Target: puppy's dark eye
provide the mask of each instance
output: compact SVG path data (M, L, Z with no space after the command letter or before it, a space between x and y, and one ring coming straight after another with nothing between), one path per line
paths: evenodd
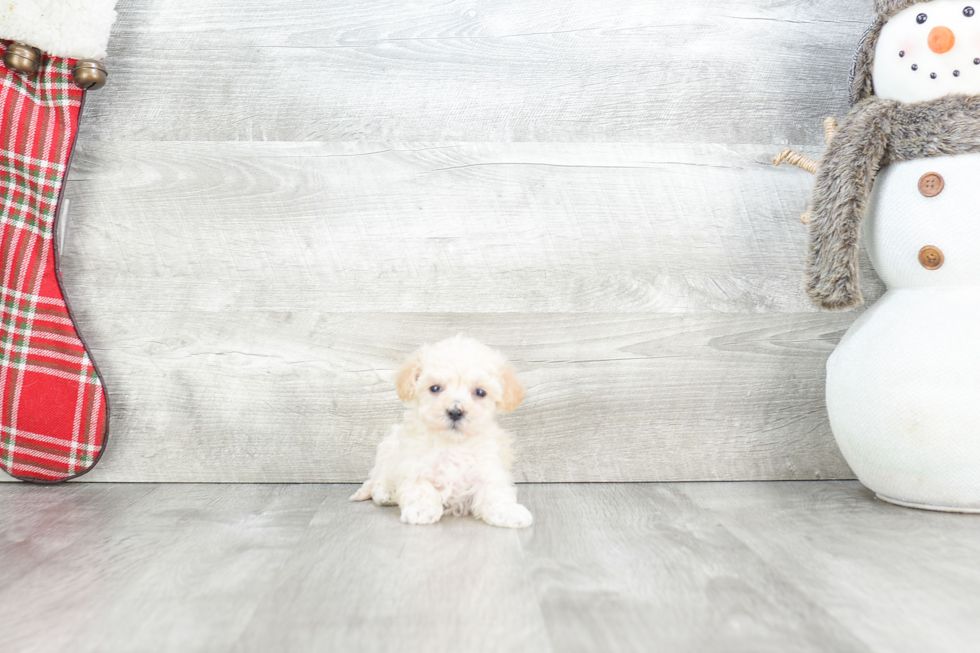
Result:
M928 17L925 13L922 13L917 16L917 20L916 18L918 24L923 24L927 21Z
M482 389L477 389L474 394L478 397L482 398L486 396L486 391Z
M965 8L964 7L963 13L966 17L970 17L974 16L975 12L974 8L969 6Z
M442 387L438 385L434 385L430 387L430 391L435 394L436 394L442 391Z

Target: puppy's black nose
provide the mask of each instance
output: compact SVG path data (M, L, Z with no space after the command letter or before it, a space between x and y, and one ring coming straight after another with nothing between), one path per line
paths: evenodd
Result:
M448 415L454 422L460 420L463 416L463 411L458 408L453 408L447 411Z

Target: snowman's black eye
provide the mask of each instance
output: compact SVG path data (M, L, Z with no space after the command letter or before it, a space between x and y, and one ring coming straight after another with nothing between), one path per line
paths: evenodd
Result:
M901 57L899 58L904 58L905 54L905 51L900 51L899 56Z
M936 79L937 77L937 73L934 72L930 74L930 76L932 79Z
M980 65L980 58L975 58L974 60L974 64L976 65Z
M955 77L959 77L961 73L960 72L959 70L954 70L953 72L953 76Z
M923 24L927 21L928 17L925 13L923 13L918 15L916 19L918 24Z
M919 70L918 69L918 65L917 64L913 64L912 66L912 70L915 71Z
M973 7L967 6L969 7L964 8L963 13L966 17L971 17L973 16L975 12Z

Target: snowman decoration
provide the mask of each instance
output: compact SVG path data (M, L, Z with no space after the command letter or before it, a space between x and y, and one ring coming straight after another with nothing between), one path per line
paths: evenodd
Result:
M875 0L876 19L857 50L851 80L852 111L839 124L827 122L829 147L819 163L787 150L774 161L788 161L817 174L810 211L804 218L810 230L806 285L808 296L824 308L841 309L862 303L858 274L859 241L864 241L873 266L888 288L883 297L855 321L827 363L826 399L831 426L843 454L861 482L886 501L910 507L980 513L980 0Z

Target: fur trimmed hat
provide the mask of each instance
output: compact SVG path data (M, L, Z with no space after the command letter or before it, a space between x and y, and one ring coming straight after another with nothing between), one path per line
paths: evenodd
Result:
M853 105L874 94L872 78L872 70L874 53L882 28L889 18L911 6L932 0L875 0L876 19L864 34L853 60L850 76L850 101Z
M886 19L907 8L916 4L931 1L929 0L875 0L874 4L875 12L879 17Z

